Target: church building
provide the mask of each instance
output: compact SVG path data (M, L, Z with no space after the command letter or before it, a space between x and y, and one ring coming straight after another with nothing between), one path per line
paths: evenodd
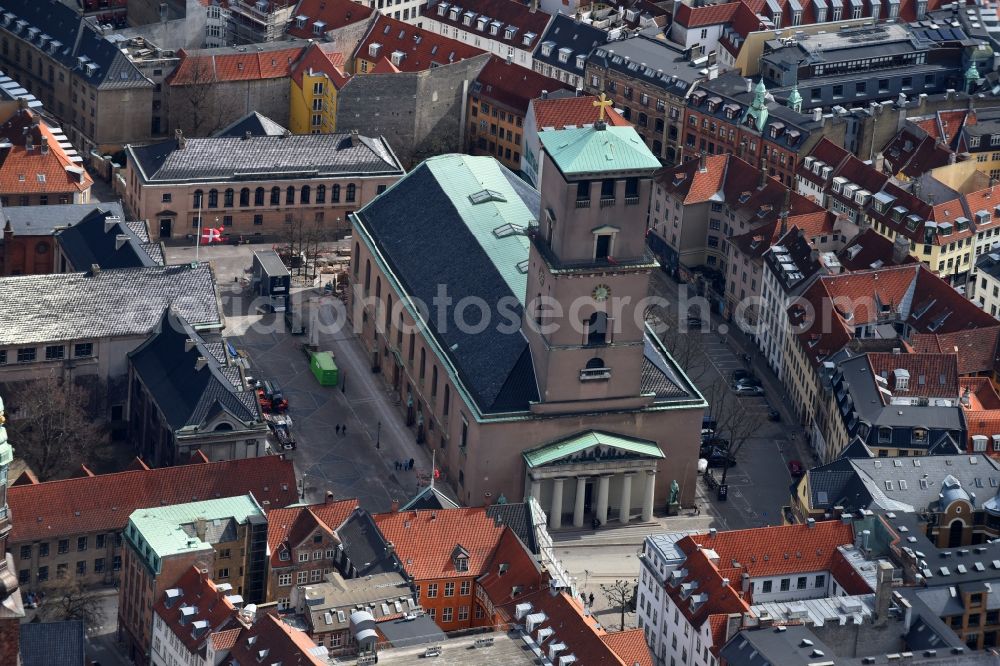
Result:
M672 480L679 483L681 504L693 503L704 399L644 321L650 274L659 267L644 243L652 173L661 165L632 128L598 124L540 133L544 176L538 192L492 158L453 154L428 159L351 217L355 243L352 259L349 316L369 352L372 371L381 373L398 398L417 440L434 449L441 471L453 482L461 502L473 507L533 495L549 515L550 527L649 519L666 508Z

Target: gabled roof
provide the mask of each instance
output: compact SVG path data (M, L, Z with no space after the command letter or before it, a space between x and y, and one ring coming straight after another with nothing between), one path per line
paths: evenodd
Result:
M459 505L450 498L437 487L433 485L427 485L406 503L400 507L401 511L408 510L447 509L459 508Z
M288 35L302 39L315 39L329 32L364 20L371 16L375 10L366 5L357 3L352 0L300 0L293 17L286 31Z
M895 370L900 369L906 370L914 380L902 395L911 396L938 397L955 399L959 394L958 371L958 355L954 353L879 353L871 352L866 355L874 374L884 377L890 390L897 391Z
M282 664L286 666L327 666L327 660L316 655L326 653L317 647L306 633L290 626L274 615L262 614L250 629L244 631L220 666L235 666L259 663L261 659L261 652L266 650L265 656L269 664Z
M535 129L540 132L545 128L562 129L568 127L576 127L593 124L599 120L599 109L593 104L598 98L594 96L572 97L544 99L538 98L531 100L531 105L535 113ZM611 126L625 126L629 124L617 111L610 107L605 110L604 117L607 124Z
M50 194L85 192L94 184L80 161L74 161L62 146L52 128L35 113L27 109L18 109L0 128L0 191L7 195Z
M106 269L164 265L162 249L159 244L151 243L144 221L130 226L122 217L117 217L109 210L95 209L92 213L68 228L56 231L55 236L62 251L66 256L71 266L84 270L96 265Z
M472 94L495 102L513 109L522 115L526 114L529 104L533 99L541 97L544 92L554 92L561 89L569 89L568 85L559 81L493 56L481 71L472 86Z
M242 138L249 134L253 136L281 136L287 132L286 128L256 111L252 111L245 116L238 119L228 126L216 132L213 137L231 137Z
M970 329L938 334L930 333L915 333L909 341L916 352L956 353L958 357L958 371L960 375L966 375L992 372L1000 359L1000 324L993 326L980 326Z
M609 126L602 130L592 127L545 131L538 135L545 150L562 173L567 176L607 173L613 171L651 171L660 167L660 163L631 126L623 127Z
M539 40L533 54L533 59L547 64L558 69L583 75L587 57L595 47L608 42L608 32L597 28L592 25L565 14L559 13L554 16L543 36ZM577 66L578 56L583 56L584 60L582 68Z
M564 458L569 458L591 447L608 447L648 458L665 458L656 442L602 431L590 430L555 441L524 452L523 457L530 468L542 466Z
M199 653L218 631L224 631L228 634L234 629L239 629L240 625L235 618L237 607L234 603L238 598L232 589L220 591L217 585L208 575L204 574L195 566L191 566L169 589L154 600L153 612L160 617L169 632L173 634L191 655Z
M485 573L486 564L492 556L506 527L498 524L481 507L437 511L433 510L396 512L376 514L374 520L387 540L392 542L406 572L416 580L462 577L477 577ZM457 571L451 555L459 544L469 553L468 571Z
M23 518L15 522L10 538L11 543L47 540L76 534L122 531L131 513L140 508L155 507L220 497L241 496L251 492L266 509L286 506L299 500L292 461L274 456L131 471L16 486L8 490L9 507Z
M280 558L281 549L290 546L294 548L307 532L305 526L315 527L321 525L332 530L338 529L359 505L356 498L311 505L272 509L268 515L268 527L267 538L271 567L276 568L294 565L289 561L283 564ZM292 537L297 534L297 538Z
M205 85L233 81L250 81L290 77L292 68L307 48L309 42L301 41L292 42L280 41L247 46L214 48L188 51L181 49L177 54L181 60L175 70L167 77L166 82L169 86Z
M398 62L391 62L398 71L409 72L421 71L463 60L485 53L484 51L464 42L452 39L428 30L417 27L379 13L372 21L367 32L355 50L352 57L356 60L376 61L383 56L389 58L398 51L402 55Z
M215 357L199 334L181 317L167 308L154 334L128 356L130 365L148 391L167 424L176 431L192 427L201 428L222 412L245 428L262 427L263 421L255 390L243 387L241 379L234 380L225 373L226 366ZM229 423L231 428L237 424Z
M738 6L738 2L731 2L722 4L697 7L684 3L678 3L674 15L674 23L689 28L696 28L714 25L720 25L730 22Z
M19 646L20 661L18 666L83 666L87 664L85 627L82 619L53 622L26 622L20 625Z
M94 202L85 204L57 204L30 206L9 206L0 208L0 228L9 225L15 236L51 236L60 228L74 225L88 218L95 212L106 212L125 221L125 214L120 202Z
M338 50L342 46L332 43L314 43L307 48L302 56L294 65L291 73L292 79L301 90L303 75L307 73L311 75L325 74L333 86L339 91L350 77L346 74L344 54ZM349 4L370 11L365 5L360 5L352 0L343 0Z
M503 620L508 621L513 620L513 615L507 615L506 609L508 604L517 603L520 598L534 593L545 588L548 574L539 564L536 559L511 529L505 528L489 561L484 567L482 575L477 579L478 586L482 588Z
M164 309L173 304L179 314L200 331L222 328L222 317L211 267L206 263L195 266L188 264L102 270L96 274L92 272L0 277L0 290L4 295L6 307L0 310L0 346L12 346L21 344L146 335L161 321Z

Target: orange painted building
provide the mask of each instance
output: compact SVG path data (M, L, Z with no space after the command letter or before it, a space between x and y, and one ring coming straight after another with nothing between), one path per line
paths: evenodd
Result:
M493 619L476 596L476 580L488 572L489 565L507 527L496 523L481 507L444 510L412 510L374 515L375 522L386 539L392 543L406 573L413 578L420 605L444 632L493 625Z

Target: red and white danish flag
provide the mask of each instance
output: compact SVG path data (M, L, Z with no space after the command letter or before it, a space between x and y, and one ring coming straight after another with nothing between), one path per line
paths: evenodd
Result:
M223 241L222 240L223 227L215 228L209 228L203 229L201 237L201 244L209 244Z

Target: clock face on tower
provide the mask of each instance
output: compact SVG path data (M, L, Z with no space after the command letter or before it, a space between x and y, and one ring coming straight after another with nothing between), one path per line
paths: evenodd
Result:
M595 301L602 302L608 299L611 293L611 288L605 284L599 284L592 290L592 296Z

